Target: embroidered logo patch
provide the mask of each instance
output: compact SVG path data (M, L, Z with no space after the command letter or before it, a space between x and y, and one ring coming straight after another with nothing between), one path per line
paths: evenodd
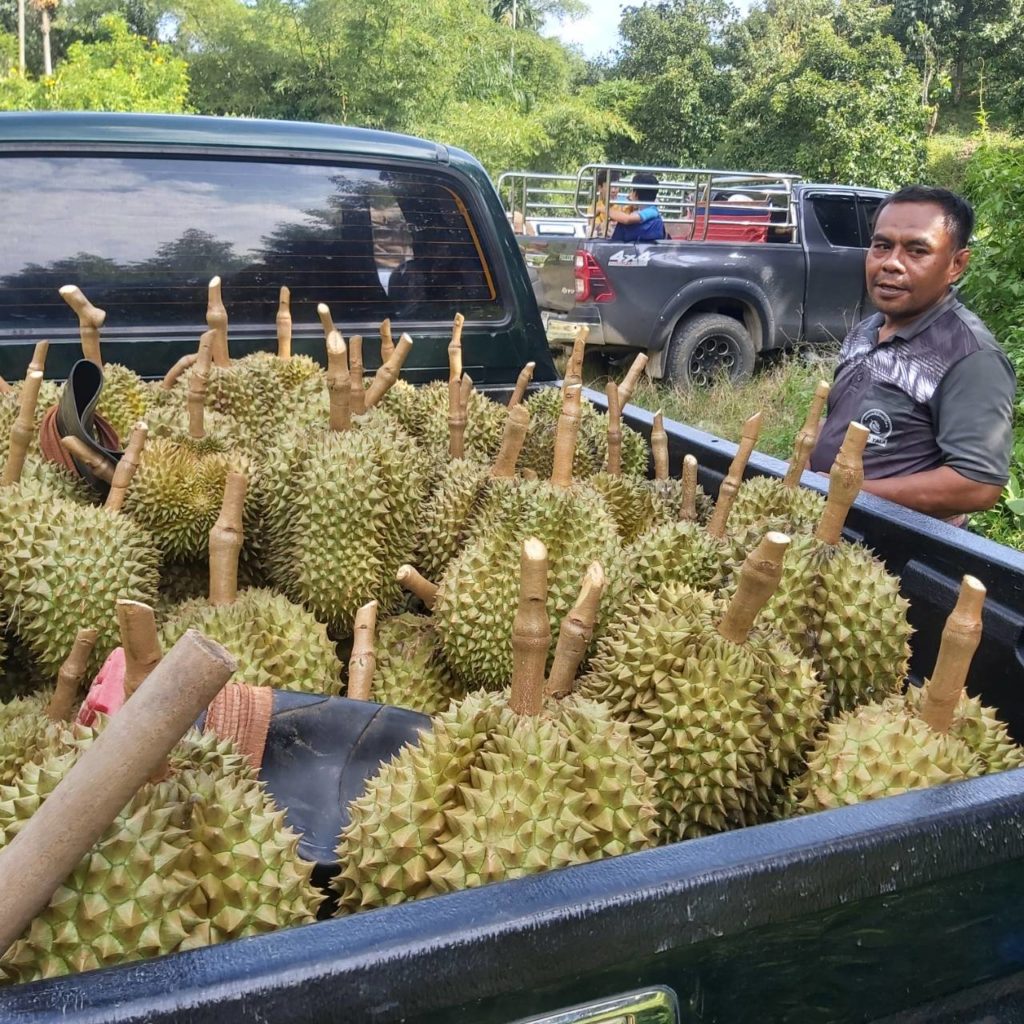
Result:
M867 411L860 417L860 421L870 432L867 444L873 446L885 448L893 429L892 421L886 412L880 409L872 409Z

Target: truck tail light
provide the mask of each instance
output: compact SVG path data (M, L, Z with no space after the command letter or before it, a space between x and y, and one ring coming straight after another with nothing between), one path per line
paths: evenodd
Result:
M575 296L577 303L592 301L598 303L612 301L616 296L602 268L593 255L585 250L578 250L575 257L574 271L575 281Z

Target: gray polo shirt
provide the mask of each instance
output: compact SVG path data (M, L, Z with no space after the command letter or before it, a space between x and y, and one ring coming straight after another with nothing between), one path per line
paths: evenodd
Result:
M955 289L938 305L881 344L877 336L884 319L879 312L854 326L842 346L828 405L828 413L809 464L814 471L829 471L851 421L860 421L872 432L864 452L864 472L867 479L909 475L947 465L973 481L1002 486L1008 481L1016 380L1011 364L982 321L960 302Z

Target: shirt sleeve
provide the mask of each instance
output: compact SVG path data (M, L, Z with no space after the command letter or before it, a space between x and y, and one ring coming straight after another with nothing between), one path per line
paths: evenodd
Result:
M1012 425L1016 385L1014 370L1002 352L983 349L960 359L945 375L936 395L935 418L937 444L945 456L944 463L969 479L982 483L1003 486L1008 482L1013 441Z
M651 221L660 215L657 207L653 205L639 207L639 209L635 211L639 217L641 222Z

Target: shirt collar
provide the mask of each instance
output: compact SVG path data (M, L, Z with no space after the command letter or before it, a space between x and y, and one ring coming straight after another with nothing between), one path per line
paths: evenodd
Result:
M950 287L948 294L938 303L919 317L894 333L884 344L889 344L897 340L909 341L916 337L928 328L939 318L959 303L958 290L955 285ZM884 322L884 318L879 314L880 318L878 325L879 329ZM878 344L876 331L876 345Z

